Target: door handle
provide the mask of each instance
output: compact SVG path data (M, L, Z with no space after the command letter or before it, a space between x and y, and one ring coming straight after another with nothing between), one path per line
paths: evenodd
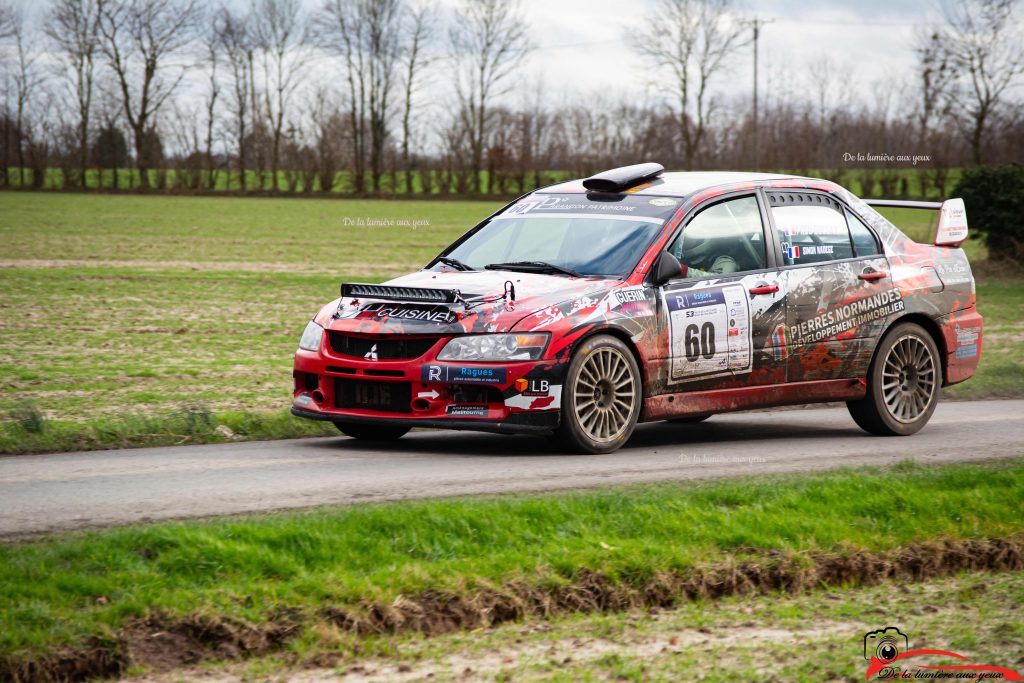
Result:
M877 281L883 279L887 277L886 273L882 271L866 271L858 275L858 278L864 281L872 282Z
M780 287L776 284L768 285L767 283L750 288L749 292L752 296L769 294L778 292Z

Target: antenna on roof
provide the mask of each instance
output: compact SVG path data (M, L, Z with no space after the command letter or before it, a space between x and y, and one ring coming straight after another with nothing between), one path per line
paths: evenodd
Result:
M619 192L634 186L653 179L665 171L661 164L651 162L611 169L592 176L583 180L583 186L589 190L607 192Z

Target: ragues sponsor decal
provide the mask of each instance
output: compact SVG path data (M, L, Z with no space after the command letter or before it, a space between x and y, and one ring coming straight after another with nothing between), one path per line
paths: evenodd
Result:
M829 338L872 321L886 317L894 313L904 310L905 304L898 289L890 290L846 304L837 306L821 314L790 327L789 336L793 343L801 344L819 341Z
M505 368L495 367L465 366L435 365L424 365L421 370L421 379L425 382L503 384L507 381L507 373Z

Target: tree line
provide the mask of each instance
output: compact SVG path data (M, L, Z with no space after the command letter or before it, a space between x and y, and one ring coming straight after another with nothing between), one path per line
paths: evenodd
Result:
M551 94L521 71L535 49L530 24L518 0L463 0L451 17L424 0L323 0L312 10L301 0L263 0L216 5L198 0L48 0L33 13L0 0L0 186L200 191L398 193L508 195L559 179L649 158L679 169L774 169L858 179L861 186L884 194L945 194L951 168L1024 160L1024 48L1016 0L946 0L940 23L919 28L913 38L914 68L893 82L859 84L828 54L762 78L767 91L759 101L750 96L723 96L723 83L750 51L753 22L728 0L659 0L640 27L623 36L654 86L642 100L598 93Z

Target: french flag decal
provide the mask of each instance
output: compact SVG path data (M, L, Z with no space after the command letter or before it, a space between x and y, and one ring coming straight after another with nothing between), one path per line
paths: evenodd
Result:
M782 361L788 359L788 353L786 329L785 325L778 325L772 336L773 357L777 361Z
M799 246L793 246L788 248L788 255L791 260L799 259L800 255L800 250Z

